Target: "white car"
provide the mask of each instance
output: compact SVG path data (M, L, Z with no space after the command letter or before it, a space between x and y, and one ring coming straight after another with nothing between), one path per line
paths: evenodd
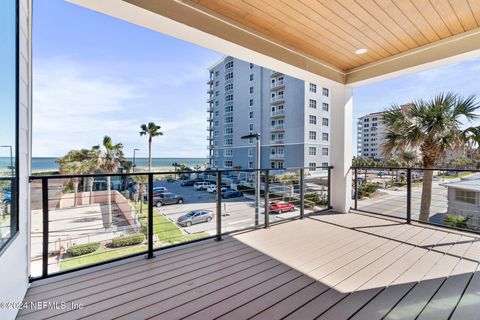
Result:
M195 182L194 187L194 189L198 191L199 190L206 190L210 184L207 182Z
M216 185L212 184L211 184L207 187L206 191L210 193L216 192Z
M209 185L207 189L207 192L212 193L216 193L217 191L216 185ZM223 192L229 188L225 187L222 187L221 190L221 192Z

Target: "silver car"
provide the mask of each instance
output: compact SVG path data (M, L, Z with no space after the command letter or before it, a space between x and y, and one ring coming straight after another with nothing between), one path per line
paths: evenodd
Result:
M210 210L194 210L189 212L188 212L177 219L177 223L181 226L186 227L192 226L191 225L203 222L210 222L214 217L214 213Z

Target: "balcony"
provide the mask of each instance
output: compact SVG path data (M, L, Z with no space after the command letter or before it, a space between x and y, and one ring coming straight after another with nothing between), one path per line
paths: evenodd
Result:
M206 102L211 104L212 102L213 104L213 97L209 97L206 101Z
M276 104L281 103L285 101L285 95L276 95L275 97L271 97L271 104Z
M270 154L270 159L273 160L283 160L285 158L284 154L277 153L275 154Z
M208 86L209 85L213 84L214 80L213 79L209 79L207 82Z
M285 116L285 112L282 108L281 110L272 111L270 115L271 118L281 117Z
M353 88L478 56L480 45L480 8L475 1L448 1L429 1L427 5L405 5L413 1L392 1L402 7L384 19L391 1L350 1L347 10L337 1L303 1L297 6L288 6L272 0L267 7L255 7L246 1L194 1L196 5L185 5L184 1L111 1L78 1L74 4L215 50L247 58L254 64L285 71L303 81L331 82L332 138L335 143L331 159L336 169L328 168L327 178L314 176L307 170L262 170L262 186L255 191L250 180L241 185L242 193L240 199L227 199L181 185L177 178L194 174L210 183L215 181L218 190L240 171L135 173L131 178L121 174L101 175L28 176L32 146L30 140L21 138L32 136L31 100L28 94L19 94L15 110L22 135L15 143L19 192L18 231L1 250L0 261L4 278L0 285L0 302L7 303L21 300L37 302L19 310L19 319L113 319L221 319L445 319L466 320L479 318L480 213L470 209L448 220L450 188L466 187L462 175L476 170L460 171L454 176L452 170L407 168L349 168L346 164L352 159L351 146ZM20 44L13 51L17 61L8 61L7 66L20 65L20 72L10 92L28 93L32 85L28 68L37 62L31 59L31 7L28 1L8 1L20 9L5 15L14 24L9 29ZM198 208L211 210L210 221L180 227L174 224L186 210L180 203L154 208L154 190L156 184L186 195L187 201L198 201ZM417 221L422 199L422 180L426 171L433 174L431 216L422 222ZM75 256L67 250L84 240L100 246L98 252ZM284 47L285 30L296 30L297 34L312 35L312 26L301 21L316 21L315 36L297 38ZM282 201L289 212L272 211L270 201ZM14 319L17 315L16 308L4 308L1 319ZM134 246L115 247L126 243L125 235L142 240ZM464 195L458 200L478 206L478 197ZM73 187L75 180L82 184L93 179L95 188ZM40 250L42 254L28 265L27 256ZM142 191L125 190L134 179ZM335 24L323 17L325 12L335 12ZM271 28L271 19L283 22L285 28ZM97 255L110 257L111 252L115 258L95 262ZM412 17L416 21L405 30L401 27ZM230 21L232 11L249 13L236 15L234 23ZM366 47L352 45L353 37ZM262 196L256 205L253 199L255 193ZM41 265L41 276L35 273Z
M207 122L211 122L215 120L211 117L208 117L206 118Z
M213 94L213 90L214 89L210 88L207 90L207 94Z
M206 130L208 131L212 131L215 129L213 127L209 126L207 126Z
M279 319L288 315L290 319L313 319L319 317L331 319L379 319L385 316L399 318L407 312L410 316L454 313L456 319L473 319L464 316L473 312L468 302L469 296L475 294L468 285L478 262L477 251L469 246L478 247L474 238L446 231L427 228L420 225L408 225L394 219L385 219L357 213L343 214L331 213L274 225L269 228L225 236L222 241L206 240L155 252L153 260L138 256L106 265L64 275L33 284L26 296L25 301L74 301L82 304L83 308L78 310L52 309L22 309L19 315L22 319L39 319L54 317L109 319L123 317L134 319L154 318L171 319L244 319L256 316L263 319Z
M283 88L285 86L284 84L284 80L280 81L276 81L271 83L271 90L275 90Z
M275 77L282 75L282 73L275 71L272 70L270 74L270 77L274 78Z
M207 112L213 112L213 106L211 105L209 105L206 109Z
M78 219L69 215L58 216L56 212L75 210L68 197L61 201L69 208L58 208L52 202L59 196L51 189L59 183L67 184L71 177L85 178L90 175L31 177L32 181L39 181L48 201L42 201L44 214L50 217L41 222L49 240L40 245L43 255L44 275L51 278L33 281L24 301L73 302L72 308L28 308L20 310L19 319L69 318L74 319L148 318L231 319L257 318L272 319L288 317L292 319L354 319L401 318L407 312L408 318L432 316L435 320L445 313L457 319L475 319L468 316L472 312L471 297L477 294L477 268L480 264L478 235L419 222L394 212L387 217L365 212L365 203L359 206L355 195L355 209L345 215L330 211L331 167L319 167L325 174L317 175L308 168L259 170L262 175L260 205L255 216L253 196L243 197L247 204L236 210L243 202L232 202L213 196L198 202L192 196L190 206L200 205L215 212L213 221L180 228L195 230L198 238L182 244L166 245L153 236L156 223L164 223L149 218L145 250L89 266L81 270L71 269L50 273L54 264L56 246L52 246L60 234L66 235L79 227L59 231L58 226L68 226L66 219ZM422 169L398 168L353 168L354 176L366 174L369 179L376 179L374 173L387 170L387 181L397 171L406 169L409 187L413 192L412 179L419 179ZM153 189L147 187L146 209L148 217L163 215L173 220L178 209L173 205L164 207L158 212L154 207ZM199 172L187 172L217 183L217 191L227 179L222 171ZM287 199L291 207L286 211L263 204ZM174 180L166 186L173 190L178 187L184 193L199 194ZM167 172L135 173L146 176L145 181L153 181ZM398 191L385 196L396 197L396 201L389 200L390 207L398 205ZM250 183L242 187L245 193L255 190ZM104 175L93 175L97 181ZM122 192L115 190L115 198ZM89 214L95 213L89 205ZM117 174L125 178L129 174Z
M207 137L206 135L206 140L212 140L215 138L212 136L208 135Z
M272 145L283 144L284 144L284 139L271 139L270 141Z
M278 125L272 126L270 127L270 131L284 131L285 129L284 125L282 124L283 125Z

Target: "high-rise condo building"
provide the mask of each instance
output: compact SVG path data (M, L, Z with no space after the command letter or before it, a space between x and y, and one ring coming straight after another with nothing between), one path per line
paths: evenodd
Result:
M329 88L322 87L314 83L310 83L228 56L209 67L207 111L208 155L211 167L223 169L237 168L248 169L257 168L255 153L255 139L241 139L241 137L253 133L261 133L261 168L280 169L284 168L325 166L329 165L330 147L330 96Z

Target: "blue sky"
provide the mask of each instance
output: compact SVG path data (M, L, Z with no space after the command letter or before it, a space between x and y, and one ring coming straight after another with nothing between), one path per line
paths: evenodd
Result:
M132 153L133 148L141 148L140 156L147 156L146 139L138 134L140 124L150 121L160 124L165 135L155 140L152 154L157 157L205 157L207 153L206 144L206 80L208 76L207 67L221 58L222 54L203 48L58 0L34 0L33 50L34 60L34 127L33 156L60 156L72 148L87 148L99 143L105 133L124 144L127 156ZM354 120L359 115L380 110L394 102L403 103L412 99L429 97L439 91L452 90L464 94L480 94L480 60L475 60L419 73L355 89L354 94Z
M1 41L0 48L0 133L0 146L5 145L15 147L15 84L15 22L14 15L15 9L13 1L0 1L0 37ZM0 157L10 157L10 148L6 148L0 147ZM6 168L0 166L0 170Z

